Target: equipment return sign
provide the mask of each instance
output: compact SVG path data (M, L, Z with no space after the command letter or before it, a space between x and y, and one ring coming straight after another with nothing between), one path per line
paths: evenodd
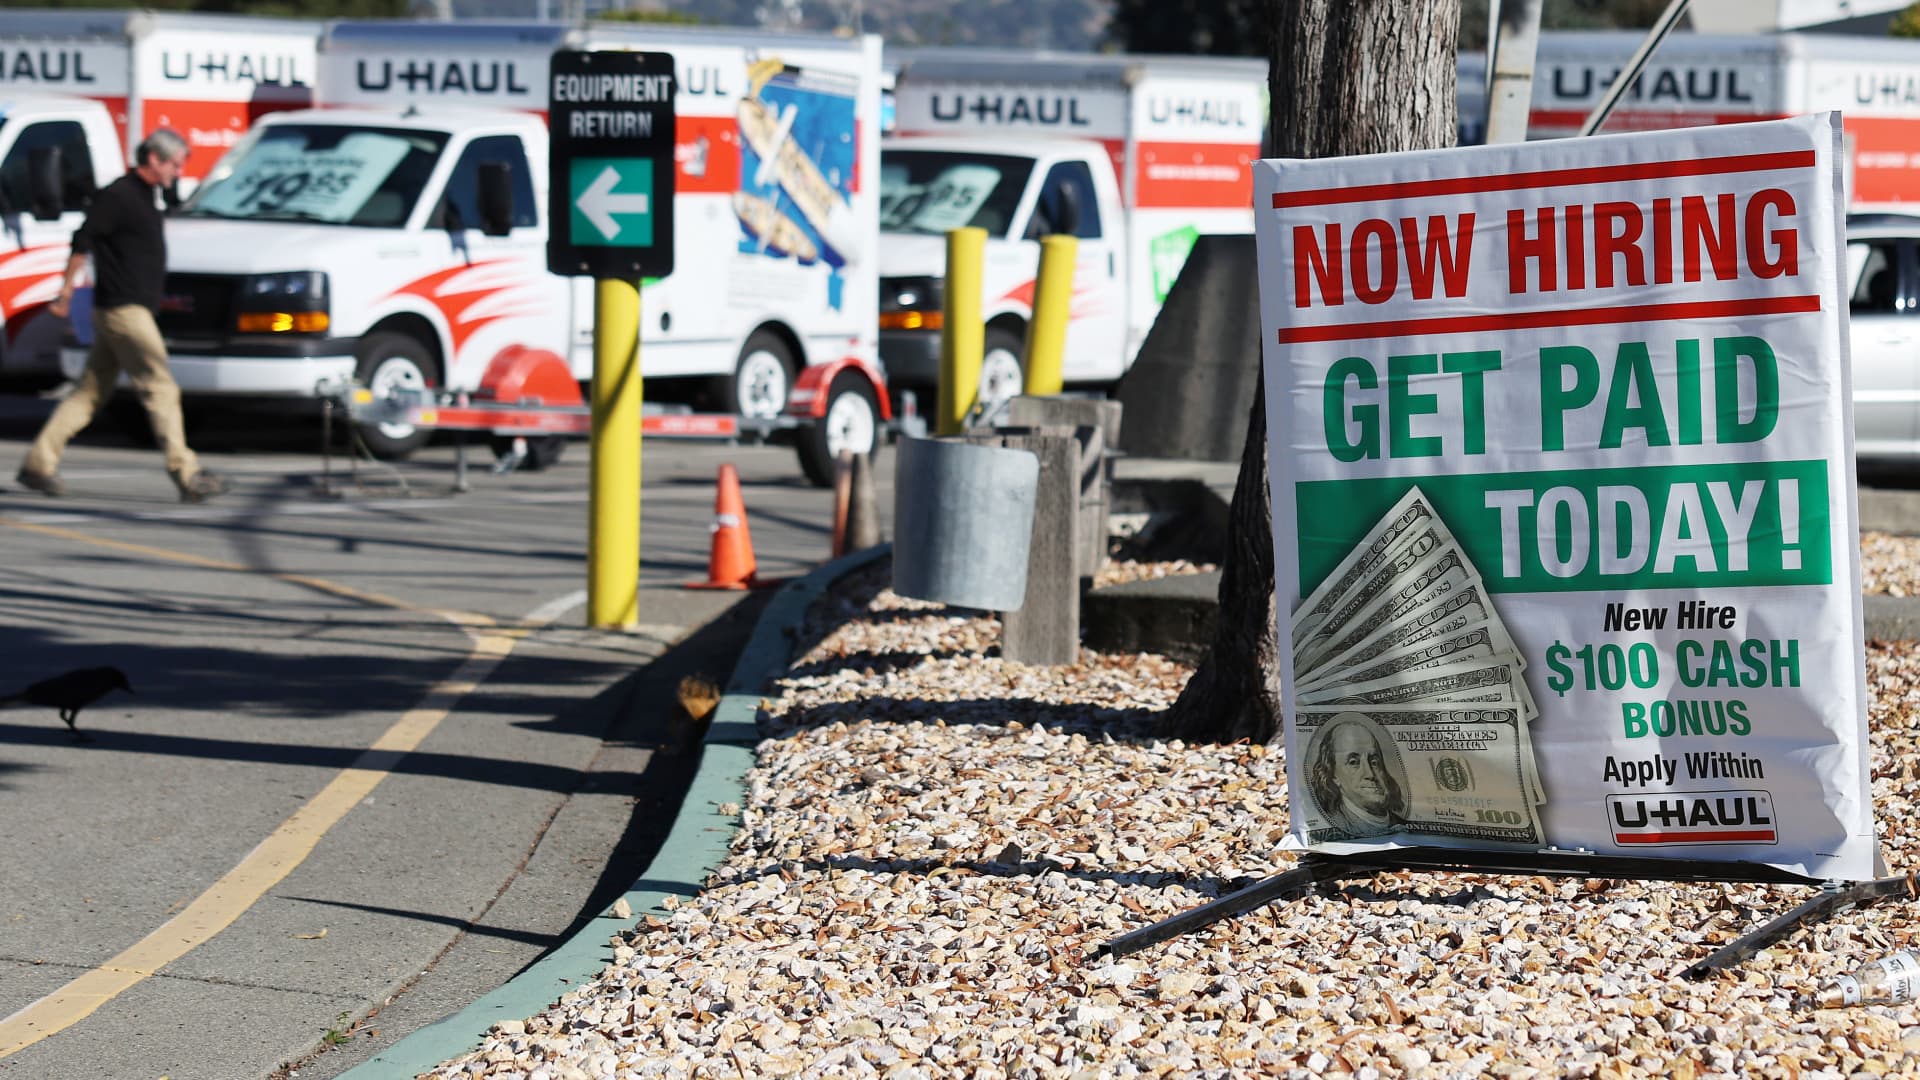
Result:
M550 217L549 268L556 274L631 279L666 276L672 269L675 111L673 63L669 54L601 51L557 51L550 69Z

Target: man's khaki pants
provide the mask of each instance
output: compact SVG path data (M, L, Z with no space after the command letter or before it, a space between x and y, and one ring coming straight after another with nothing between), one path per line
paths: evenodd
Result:
M165 456L166 467L176 484L184 488L200 472L198 463L185 438L178 386L169 371L165 344L152 312L138 304L96 310L93 317L94 339L86 366L74 390L56 408L32 445L23 468L39 475L54 475L67 443L91 422L100 404L114 391L123 373L148 413L155 440Z

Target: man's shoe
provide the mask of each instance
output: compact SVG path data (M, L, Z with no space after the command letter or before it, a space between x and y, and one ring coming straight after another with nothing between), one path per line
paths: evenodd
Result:
M180 488L181 501L191 503L199 503L226 493L230 487L225 479L215 474L202 470Z
M63 496L66 491L64 483L56 474L35 472L23 467L16 474L16 482L28 489L36 491L51 497Z

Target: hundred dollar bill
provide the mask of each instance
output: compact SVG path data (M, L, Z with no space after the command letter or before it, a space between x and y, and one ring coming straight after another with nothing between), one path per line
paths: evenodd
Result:
M1307 843L1318 844L1379 838L1414 843L1429 839L1538 846L1544 842L1544 830L1538 814L1536 768L1518 708L1499 705L1457 706L1346 705L1297 708L1294 716L1296 744L1305 748L1300 770L1307 788L1293 797L1294 812L1302 815Z
M1311 635L1341 596L1371 573L1372 569L1422 523L1437 519L1434 510L1418 489L1409 490L1320 584L1292 613L1290 625L1296 642Z
M1495 702L1520 706L1522 721L1532 720L1530 702L1521 696L1523 661L1517 654L1504 653L1487 660L1473 660L1427 669L1402 671L1372 682L1336 685L1299 693L1300 705L1343 704L1432 704L1470 702Z
M1448 636L1412 649L1393 651L1362 667L1326 671L1324 676L1310 683L1296 685L1296 694L1302 696L1338 686L1349 686L1382 680L1403 672L1430 669L1469 660L1487 660L1512 649L1503 647L1496 641L1497 633L1492 622L1480 622Z
M1317 691L1301 691L1301 706L1351 704L1457 705L1463 703L1480 703L1517 706L1521 721L1520 735L1526 761L1534 762L1528 723L1540 715L1523 676L1525 660L1516 653L1504 653L1489 661L1469 661L1421 670L1409 670L1375 682L1349 686L1333 686ZM1546 802L1536 769L1527 772L1529 795L1537 805Z
M1296 627L1293 640L1296 668L1308 663L1322 650L1330 637L1381 598L1408 582L1411 576L1432 557L1443 556L1450 548L1443 530L1432 524L1423 524L1372 566L1370 572L1333 603L1325 615L1311 631ZM1465 560L1458 560L1464 572Z
M1340 622L1323 624L1316 638L1297 650L1296 670L1317 670L1346 662L1338 656L1425 604L1435 602L1452 593L1473 588L1485 593L1478 574L1459 548L1445 545L1400 571L1405 564L1396 561L1388 564L1400 572L1394 580L1384 581L1375 577L1366 588L1384 585L1365 608L1346 614L1351 609L1337 608L1333 617L1344 619ZM1493 607L1488 601L1483 618L1493 618Z
M1464 556L1463 550L1446 525L1437 515L1417 523L1385 557L1374 562L1369 572L1353 584L1329 606L1327 612L1310 631L1296 626L1294 636L1296 666L1327 654L1330 642L1344 638L1349 627L1377 604L1382 597L1405 593L1409 574L1417 579L1429 571L1427 560L1455 552L1458 570L1463 579L1478 579L1478 572ZM1416 487L1409 494L1420 494Z
M1308 675L1359 667L1386 653L1429 638L1449 635L1475 623L1497 619L1494 607L1478 580L1464 581L1444 571L1435 580L1418 576L1412 585L1378 601L1369 611L1362 614L1306 666Z

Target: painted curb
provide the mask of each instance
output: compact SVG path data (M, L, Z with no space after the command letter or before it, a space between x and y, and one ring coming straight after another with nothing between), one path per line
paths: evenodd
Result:
M664 915L666 897L696 897L709 874L726 858L738 815L723 817L711 808L724 803L741 804L746 796L745 776L754 763L758 735L756 716L765 683L788 666L797 632L812 602L838 579L890 553L891 544L883 544L841 557L782 587L763 611L732 672L701 747L699 764L666 840L646 870L622 897L635 915L630 921L598 917L504 984L463 1009L410 1034L377 1055L339 1075L338 1080L388 1080L414 1077L478 1047L495 1023L533 1016L598 975L612 960L611 936L635 928L647 914Z

